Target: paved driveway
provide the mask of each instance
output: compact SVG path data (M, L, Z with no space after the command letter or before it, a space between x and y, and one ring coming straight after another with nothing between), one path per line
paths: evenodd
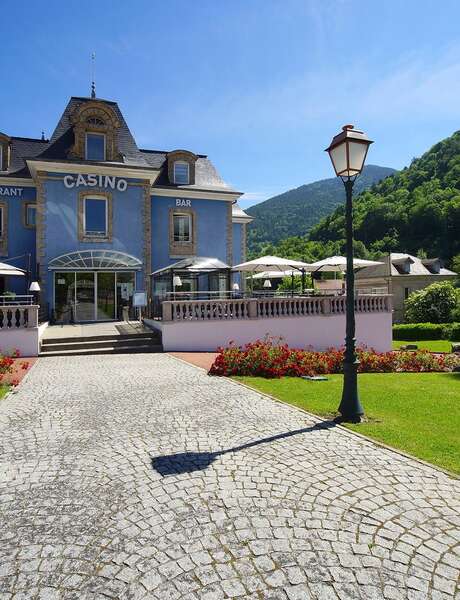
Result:
M336 428L320 427L308 416L227 381L208 377L201 371L165 355L41 358L17 393L0 402L1 479L0 484L0 599L182 599L186 600L237 598L289 600L371 598L447 599L455 597L460 565L460 482Z

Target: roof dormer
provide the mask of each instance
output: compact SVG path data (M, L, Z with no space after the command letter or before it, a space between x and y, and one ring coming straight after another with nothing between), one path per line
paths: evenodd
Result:
M168 177L171 184L178 185L195 185L195 164L198 157L194 153L184 150L174 150L176 151L169 152L167 156L168 162Z
M117 137L117 131L120 127L120 123L115 113L110 105L97 99L79 104L71 116L71 122L73 126L74 136L74 144L70 152L70 157L83 160L106 161L119 161L121 158L118 148Z
M439 258L434 258L428 259L422 259L421 261L424 267L432 274L439 274L442 267L442 266L441 262Z
M398 258L392 258L391 262L398 272L400 275L410 274L411 265L415 262L409 255Z

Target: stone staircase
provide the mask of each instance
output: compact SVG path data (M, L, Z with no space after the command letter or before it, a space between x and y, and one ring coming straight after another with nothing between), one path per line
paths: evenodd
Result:
M43 338L40 353L40 357L64 356L114 354L129 353L150 353L163 351L160 334L154 331L146 333L99 335L80 337L71 337L49 338Z

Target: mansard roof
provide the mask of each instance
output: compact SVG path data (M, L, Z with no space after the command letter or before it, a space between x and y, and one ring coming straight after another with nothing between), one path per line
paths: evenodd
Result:
M30 158L39 156L47 147L50 141L41 139L18 137L12 136L10 139L10 149L11 147L10 161L6 176L23 177L29 178L30 174L29 170L25 162L24 158ZM2 173L2 178L6 175Z
M117 143L119 152L123 155L123 159L122 164L145 167L149 166L143 155L139 150L126 122L116 102L97 98L71 97L71 98L52 135L50 141L50 152L54 146L56 154L65 149L69 150L71 146L66 146L69 142L73 145L73 125L71 121L71 116L81 105L89 103L101 103L111 109L119 122L120 126L117 131ZM67 138L64 149L59 143L63 138ZM66 156L46 156L46 158L66 158Z
M405 253L396 253L395 252L384 255L380 258L381 264L364 268L359 270L355 276L360 279L386 277L389 275L400 278L408 278L412 276L450 276L455 277L457 274L444 267L442 262L439 258L421 259L415 256Z
M195 171L195 184L186 186L178 186L170 182L168 176L168 151L139 149L133 136L116 102L104 99L84 97L71 97L51 136L50 140L14 137L10 137L11 151L11 159L7 173L3 173L1 177L31 177L26 161L31 158L47 160L66 161L77 163L87 162L71 157L69 154L75 143L74 126L72 119L72 115L87 103L97 103L101 105L106 105L115 116L119 126L116 131L118 151L121 159L109 163L121 167L134 167L161 171L155 183L155 187L191 189L217 191L235 193L233 189L224 182L211 162L206 155L196 154Z

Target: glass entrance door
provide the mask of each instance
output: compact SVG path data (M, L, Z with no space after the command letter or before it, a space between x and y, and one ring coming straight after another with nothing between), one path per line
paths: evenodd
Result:
M75 321L95 321L95 272L76 272L76 279L75 310Z
M55 287L55 320L60 323L69 323L73 321L75 317L74 313L75 305L75 273L63 272L56 272L54 281Z
M97 320L111 320L115 319L115 272L99 272L97 275Z
M118 320L134 318L134 311L132 307L132 301L135 288L135 272L129 272L99 271L101 272L82 271L78 272L54 272L54 302L55 320L59 323Z
M134 311L132 306L133 296L135 288L135 274L132 272L117 272L116 277L116 293L117 315L117 320L128 320L134 318Z

